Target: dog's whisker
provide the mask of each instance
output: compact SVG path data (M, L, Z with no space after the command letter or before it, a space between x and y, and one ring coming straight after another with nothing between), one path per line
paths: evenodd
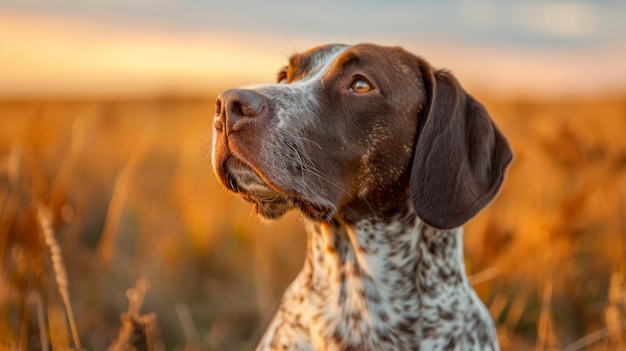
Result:
M311 139L300 136L293 134L292 137L308 142L312 143L313 144L319 148L321 150L323 150L322 146L318 143Z

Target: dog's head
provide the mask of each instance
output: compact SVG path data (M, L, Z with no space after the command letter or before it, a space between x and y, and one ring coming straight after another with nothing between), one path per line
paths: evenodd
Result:
M217 99L213 145L213 166L222 184L254 204L258 213L267 218L277 218L292 208L298 208L312 220L331 221L337 217L348 222L375 213L382 214L393 213L405 207L409 198L416 213L426 224L443 229L460 226L486 205L495 195L501 185L506 167L511 159L511 151L505 139L492 122L482 105L465 92L449 72L434 70L426 61L399 48L361 44L356 46L336 45L320 46L291 57L289 64L279 72L277 82L248 89L233 89L222 92Z

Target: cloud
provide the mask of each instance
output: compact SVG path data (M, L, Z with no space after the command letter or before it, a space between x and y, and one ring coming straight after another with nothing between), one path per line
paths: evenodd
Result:
M4 11L0 13L0 23L4 32L12 34L0 38L0 44L11 50L0 50L0 96L57 94L66 95L113 94L202 93L225 87L271 81L291 53L322 43L335 42L354 43L368 41L389 45L399 45L426 58L437 67L451 69L468 88L475 87L513 93L523 91L541 94L589 93L609 89L623 89L626 81L626 43L617 41L593 46L503 46L442 39L432 32L417 37L409 30L398 29L410 25L411 19L427 17L430 13L406 13L397 19L400 23L388 24L385 31L376 30L383 25L371 26L371 16L380 16L380 12L367 13L362 11L345 22L352 24L356 30L317 31L313 28L304 34L302 28L286 31L279 35L257 26L242 26L241 30L220 30L213 27L181 27L143 26L68 14L60 16ZM567 7L533 7L522 14L540 22L552 20L559 16L565 18L557 29L540 27L547 24L529 24L540 33L578 38L583 33L602 31L602 27L595 11L591 6L592 22L580 29L579 16L588 16L587 12ZM496 29L489 31L506 37L510 13L499 7L488 16L503 16ZM439 26L462 30L464 23L457 23L460 14L452 11L449 24L440 22ZM338 21L342 12L327 15L331 22ZM501 6L494 2L481 0L484 6ZM211 16L220 17L225 12L215 12ZM437 11L448 11L443 4ZM590 61L595 69L588 69ZM385 11L398 11L392 7Z
M524 29L534 33L556 37L571 38L584 38L591 37L598 34L598 28L599 14L596 8L590 3L572 2L543 2L539 3L531 3L519 4L515 12L517 15L517 23Z

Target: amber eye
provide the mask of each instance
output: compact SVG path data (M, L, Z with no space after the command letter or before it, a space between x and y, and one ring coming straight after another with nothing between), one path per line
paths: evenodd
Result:
M350 89L348 89L352 92L359 93L365 93L371 91L372 89L371 85L365 80L362 78L356 78L352 83Z

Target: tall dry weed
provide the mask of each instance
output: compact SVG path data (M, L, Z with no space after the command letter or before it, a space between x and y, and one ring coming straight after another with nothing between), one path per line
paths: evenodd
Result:
M62 298L74 345L76 349L81 349L80 339L72 307L69 290L69 282L67 273L61 253L61 249L57 241L52 224L51 214L47 208L39 205L37 212L37 216L44 240L49 249L54 277L58 287L59 293Z

